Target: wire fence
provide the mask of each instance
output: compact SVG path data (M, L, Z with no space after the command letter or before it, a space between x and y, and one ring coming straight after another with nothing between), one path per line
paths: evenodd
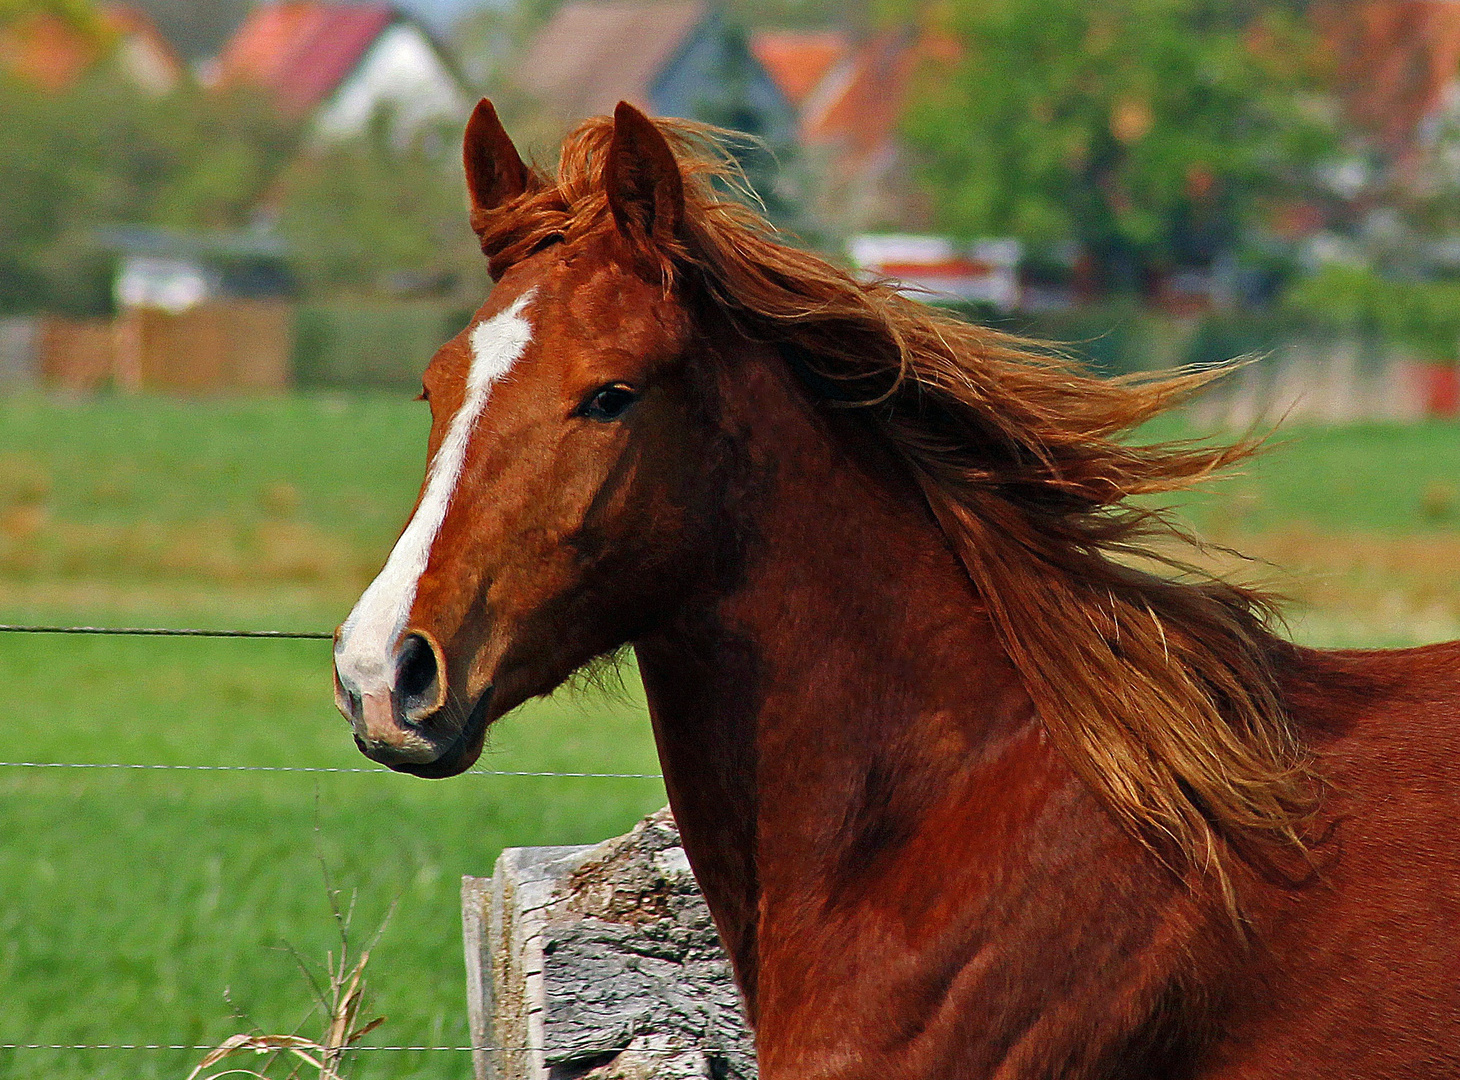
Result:
M0 762L0 768L138 770L220 772L244 772L399 775L386 768L370 767L317 767L293 766L212 765L121 763L38 762ZM511 777L595 779L664 779L661 773L577 772L565 771L493 770L473 768L467 771L466 775Z
M333 640L333 633L318 631L230 630L186 628L67 626L38 624L0 624L0 633L114 636L305 640ZM333 767L111 763L45 762L16 762L0 761L0 768L153 770L168 771L308 773L321 774L372 774L395 775L392 770L376 767ZM629 773L470 769L469 774L484 776L589 779L664 779L660 773Z
M20 1043L0 1043L0 1050L97 1051L113 1051L206 1052L218 1049L217 1045L167 1043L102 1043L80 1044ZM541 1046L457 1045L352 1045L347 1048L347 1053L374 1052L417 1053L430 1052L467 1052L512 1053L541 1052L554 1048ZM677 1054L686 1053L687 1047L621 1046L593 1050L595 1055L615 1054L624 1052ZM712 1056L721 1056L740 1052L696 1046L692 1050ZM243 1047L248 1052L264 1053L272 1051Z
M233 630L182 628L157 628L0 624L0 633L114 636L229 638L303 640L333 640L332 632L313 631Z
M232 630L185 628L72 626L36 624L0 624L0 634L72 635L297 640L333 640L333 633L317 631ZM397 775L389 769L378 767L333 767L233 765L0 761L0 769L42 769L237 772ZM210 1052L219 1048L215 1045L175 1043L0 1043L0 1051L167 1051ZM470 769L468 775L503 777L663 780L661 773L639 773ZM349 1048L350 1052L536 1052L545 1048L517 1046L425 1045L380 1046L358 1045ZM615 1054L626 1048L602 1051Z
M101 1051L113 1050L156 1051L213 1051L217 1045L192 1044L132 1043L55 1044L49 1043L0 1043L0 1050ZM350 1053L363 1052L456 1052L471 1051L504 1052L527 1051L536 1048L493 1046L422 1045L389 1046L355 1045L348 1048Z

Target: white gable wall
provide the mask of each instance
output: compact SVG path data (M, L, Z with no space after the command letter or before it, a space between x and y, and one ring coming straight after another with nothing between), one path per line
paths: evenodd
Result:
M470 108L470 101L423 31L410 23L398 22L382 33L350 75L315 114L315 133L323 139L343 139L362 133L376 110L387 105L396 117L399 132L409 133L434 120L464 120Z

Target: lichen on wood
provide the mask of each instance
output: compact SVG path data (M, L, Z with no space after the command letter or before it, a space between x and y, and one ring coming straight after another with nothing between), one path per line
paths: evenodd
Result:
M467 878L463 886L469 977L480 983L470 990L473 1045L524 1048L476 1053L477 1080L755 1080L754 1047L729 965L682 848L676 826L667 809L649 816L628 834L592 847L513 849L504 852L490 881Z

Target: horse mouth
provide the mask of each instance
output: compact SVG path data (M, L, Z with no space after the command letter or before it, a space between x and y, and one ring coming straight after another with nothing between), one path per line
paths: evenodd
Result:
M454 776L466 771L479 757L483 746L492 691L490 685L482 692L466 721L449 741L445 742L438 756L429 762L385 762L392 770L424 778L436 779Z

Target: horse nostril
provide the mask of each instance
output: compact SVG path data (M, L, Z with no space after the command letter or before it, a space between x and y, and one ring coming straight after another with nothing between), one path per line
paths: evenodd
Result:
M335 701L338 708L345 717L353 724L359 720L361 713L361 701L358 692L344 682L339 672L337 663L333 672L334 679Z
M438 676L438 666L434 651L426 638L422 634L413 633L406 638L401 647L397 666L396 681L397 699L409 710L410 706L418 703L435 682Z

